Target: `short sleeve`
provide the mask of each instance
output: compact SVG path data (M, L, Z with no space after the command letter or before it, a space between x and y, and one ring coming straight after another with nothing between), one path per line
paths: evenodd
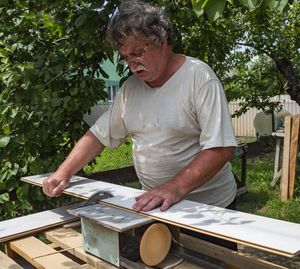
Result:
M202 85L200 89L196 89L195 94L195 106L196 116L198 120L201 131L199 142L202 149L203 150L215 147L227 147L232 146L236 147L237 145L236 141L230 113L228 108L228 104L226 98L223 88L220 82L216 77L207 81L206 83Z
M114 101L111 106L110 109L105 112L96 122L93 126L91 126L90 130L99 140L105 147L116 148L122 144L124 140L128 135L128 133L125 127L122 117L122 103L123 92L121 88L115 97Z

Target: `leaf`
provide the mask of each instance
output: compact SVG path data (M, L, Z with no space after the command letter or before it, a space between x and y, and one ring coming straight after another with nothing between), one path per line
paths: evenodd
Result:
M2 63L7 64L9 62L9 58L8 57L6 58L2 58L1 61Z
M18 144L23 145L27 142L28 139L27 138L24 134L19 134L21 135L17 135L15 139L15 140Z
M15 72L11 71L8 71L3 74L2 79L6 86L10 86L9 85L12 80L13 74Z
M205 11L207 15L209 21L212 22L219 18L222 14L224 10L226 1L224 0L209 0L206 5L205 7Z
M281 13L288 2L288 0L266 0L266 3L270 8L280 11Z
M78 28L83 25L86 21L88 16L86 15L88 14L82 14L84 15L80 15L75 21L75 26Z
M47 58L43 55L39 55L38 57L37 55L36 61L34 63L34 67L36 68L40 68L44 65L45 61L45 58Z
M8 201L9 201L9 193L4 193L0 195L0 204L2 204Z
M20 207L23 211L27 212L32 210L33 208L33 207L28 201L23 199L21 204Z
M78 91L79 93L79 88L75 87L76 88L72 88L70 91L71 96L77 95Z
M5 188L5 179L6 179L9 172L9 170L7 170L3 171L5 172L1 171L0 176L0 182L4 184L2 184L0 185L0 189ZM4 185L4 187L1 187L1 185Z
M202 14L203 15L204 12L204 8L205 6L208 1L209 0L195 0L197 1L192 1L193 9L193 10L199 18Z
M9 135L10 133L10 128L9 124L6 124L3 128L3 132L5 135Z
M86 81L84 80L82 80L80 84L80 88L82 89L86 89L87 85Z
M24 185L18 188L16 192L19 199L22 200L28 196L29 191L30 187L29 189L30 184L24 184Z
M51 100L51 104L56 107L60 106L62 104L63 100L62 98L52 98Z
M252 11L259 7L263 1L264 0L240 0L241 3L245 6L251 11Z
M1 136L0 139L0 148L3 148L7 146L10 141L10 136Z

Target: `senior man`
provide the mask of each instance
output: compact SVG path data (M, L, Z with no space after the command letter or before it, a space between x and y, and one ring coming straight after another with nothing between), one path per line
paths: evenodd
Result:
M108 28L107 38L111 45L120 55L120 63L126 64L133 73L123 84L116 96L111 107L90 129L77 143L67 158L53 174L44 181L43 190L48 196L59 196L64 188L69 185L70 178L86 164L101 153L105 147L117 148L129 135L133 142L133 156L134 166L145 193L136 198L134 209L140 211L148 211L160 205L160 210L165 211L173 204L182 199L187 199L216 206L233 208L236 194L236 185L229 161L234 155L234 148L237 146L227 102L221 83L213 71L206 63L191 57L174 53L172 49L172 26L162 7L154 7L142 2L126 1L112 18Z

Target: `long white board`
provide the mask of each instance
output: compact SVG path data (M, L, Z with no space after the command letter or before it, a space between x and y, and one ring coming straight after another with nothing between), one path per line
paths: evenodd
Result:
M64 190L64 193L87 199L93 195L96 191L108 191L114 196L101 201L101 203L116 207L145 216L192 230L232 241L268 251L285 256L292 257L300 253L300 224L293 223L236 211L208 205L186 200L182 200L164 212L160 212L159 208L146 212L138 212L131 209L135 202L135 198L144 191L131 188L81 177L75 176L72 177L70 186ZM21 178L21 180L32 184L41 186L43 181L48 175L39 175Z
M70 214L65 210L74 208L75 204L71 206L67 206L32 214L3 221L0 222L0 243L15 239L16 238L34 233L45 229L50 228L79 219L73 215Z

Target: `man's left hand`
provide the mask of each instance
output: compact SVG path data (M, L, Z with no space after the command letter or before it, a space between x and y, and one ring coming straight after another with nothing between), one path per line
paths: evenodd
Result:
M161 204L160 210L163 211L167 210L171 205L179 201L182 197L175 183L171 182L166 183L158 186L149 191L144 193L136 198L137 202L133 205L133 209L146 212L157 207Z

